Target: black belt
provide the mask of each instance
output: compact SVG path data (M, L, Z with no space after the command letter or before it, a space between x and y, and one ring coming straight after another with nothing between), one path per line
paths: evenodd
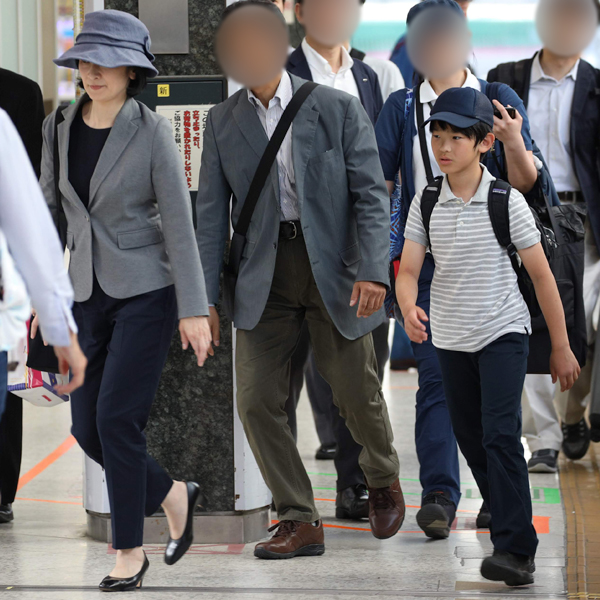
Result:
M574 203L583 203L585 200L581 191L576 191L572 192L558 192L558 197L561 202Z
M280 223L280 230L279 235L280 239L291 240L295 239L303 235L302 229L300 221L285 221Z

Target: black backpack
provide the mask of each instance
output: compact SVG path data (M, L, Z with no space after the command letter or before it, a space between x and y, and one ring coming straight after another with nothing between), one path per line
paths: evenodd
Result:
M563 305L571 348L580 365L584 367L587 356L587 332L583 298L584 236L585 209L576 205L550 206L546 199L546 207L529 206L541 237L542 246L556 280ZM532 328L527 372L531 374L549 374L551 343L549 332L536 295L532 280L519 259L517 250L511 241L509 215L509 201L512 187L502 180L495 180L490 186L488 207L493 230L500 245L506 249L518 279L519 288L531 314ZM443 177L437 177L435 182L424 190L421 200L421 209L423 224L428 237L433 210L439 199Z

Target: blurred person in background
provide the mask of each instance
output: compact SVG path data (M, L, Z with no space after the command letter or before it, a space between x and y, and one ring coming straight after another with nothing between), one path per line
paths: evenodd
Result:
M537 8L536 25L544 47L530 59L500 65L489 73L488 81L501 81L512 86L522 98L528 110L532 136L544 154L561 202L580 204L587 208L585 247L584 295L590 348L587 363L574 387L567 393L558 392L557 400L562 427L553 401L557 390L550 375L528 375L525 382L524 407L524 433L532 453L529 465L530 472L557 472L560 446L568 459L579 460L588 452L591 434L585 415L591 391L594 397L600 396L600 352L594 352L596 333L592 320L600 295L600 185L598 141L600 136L600 72L580 57L594 38L598 27L600 8L599 0L541 0ZM600 421L594 431L595 441L600 441Z
M407 17L409 53L419 75L419 83L414 90L404 90L392 94L386 103L377 123L376 132L385 176L390 194L394 193L398 177L401 188L401 236L411 202L415 195L442 173L432 151L430 129L419 128L419 123L427 120L438 97L449 88L469 87L485 93L487 82L478 79L465 67L470 51L470 36L463 10L452 0L425 0L412 8ZM439 361L428 330L429 339L422 344L413 344L419 372L419 389L417 393L415 439L420 468L420 478L423 489L421 509L417 515L417 522L427 536L436 539L447 538L461 497L458 452L445 398ZM523 103L508 86L501 86L493 103L503 118L495 117L494 134L504 144L506 159L505 166L511 185L523 193L530 192L539 177L532 156L533 146ZM419 283L419 304L428 314L434 265L432 257L427 254ZM478 529L489 526L490 513L484 502L477 520ZM495 161L489 155L484 162L496 178L504 177ZM517 109L514 120L507 111L507 105Z
M406 33L398 41L392 52L390 59L400 70L407 86L412 87L414 84L415 70L407 51L406 42ZM466 18L472 0L457 0L457 3L463 11Z
M306 322L319 368L333 390L335 400L354 437L363 448L359 461L369 484L369 519L373 535L382 540L396 535L404 521L405 507L398 476L399 464L386 405L379 380L371 332L385 321L381 308L390 277L387 272L389 204L371 121L356 96L318 84L304 101L278 149L269 178L251 218L235 287L234 324L237 329L236 362L238 411L255 458L274 499L278 520L271 540L256 545L255 556L262 559L285 559L300 556L320 556L325 550L323 523L315 504L312 486L303 464L284 407L289 395L290 363ZM215 42L222 71L246 87L208 113L197 203L199 247L204 263L210 303L218 303L220 274L231 221L236 228L256 170L287 109L298 101L296 94L310 84L285 70L288 28L280 12L268 0L244 0L226 8ZM210 306L213 340L219 340L219 317L215 307ZM337 44L349 37L344 30Z
M143 549L144 517L155 513L162 506L166 514L170 536L163 560L172 566L187 552L193 541L193 517L201 496L198 483L174 481L147 452L145 429L177 324L184 350L193 347L199 367L203 365L211 348L207 301L202 267L195 239L189 193L181 158L174 140L170 122L134 99L145 87L147 78L157 76L147 26L130 14L112 9L88 13L75 45L54 62L60 66L79 70L85 94L73 105L53 113L45 121L41 185L52 212L63 209L67 224L67 246L70 251L70 273L75 291L75 314L80 330L80 341L91 366L85 385L71 398L72 432L86 454L105 469L110 506L113 548L117 551L115 568L98 586L105 592L123 592L141 587L150 564ZM58 135L59 182L55 182L54 136Z
M45 117L43 98L41 90L37 83L23 76L5 69L0 69L0 108L6 111L17 130L24 145L36 175L39 179L42 148L42 124ZM8 392L6 400L6 406L4 414L0 420L0 523L6 523L15 519L12 507L17 490L21 464L23 423L23 399Z
M52 345L59 360L60 373L67 374L71 368L71 381L67 386L57 386L56 391L61 394L71 394L84 383L86 360L78 344L77 329L71 310L73 303L73 289L64 265L63 253L53 221L47 208L29 157L17 130L4 110L0 110L0 230L5 238L10 258L7 264L17 267L6 270L7 258L2 256L2 298L0 308L0 348L0 418L4 409L7 381L7 350L15 348L27 335L26 323L31 313L26 296L20 307L16 304L10 305L12 290L21 286L30 297L45 340ZM8 448L9 456L2 458L4 462L15 458L21 442L15 431L14 437L0 440L1 449ZM2 481L2 490L7 489L11 497L2 500L14 499L15 473L18 478L18 464L9 469L8 480ZM11 507L7 506L3 515L5 521L10 520ZM28 92L36 92L34 87L25 82ZM4 438L4 431L11 436L13 432L7 432L5 423L0 438ZM25 106L31 98L24 98Z
M384 103L377 74L363 62L350 56L347 43L360 21L360 9L365 0L295 0L296 18L304 28L306 36L299 47L289 57L287 68L293 75L346 92L360 100L374 126ZM290 395L285 407L293 433L297 429L295 413L303 385L304 375L321 445L317 452L317 458L333 458L338 476L337 484L336 513L337 518L361 520L368 518L369 509L367 488L359 460L362 448L354 439L335 405L331 388L319 373L314 354L311 349L307 325L305 323L300 341L291 361ZM389 319L373 331L379 381L383 381L385 366L389 356Z

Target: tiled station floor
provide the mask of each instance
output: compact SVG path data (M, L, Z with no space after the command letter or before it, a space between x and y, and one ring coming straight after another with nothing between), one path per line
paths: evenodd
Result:
M421 497L413 435L417 375L392 373L386 378L385 387L402 464L401 479L409 508L403 530L392 540L380 541L372 537L367 524L334 519L335 478L332 461L314 461L317 439L306 397L300 402L300 446L326 526L326 555L318 558L300 558L288 561L261 561L253 558L253 546L197 546L175 567L167 567L162 560L163 547L153 546L146 548L152 564L141 592L135 592L146 600L178 598L205 600L236 598L275 600L339 599L364 600L371 597L384 599L511 598L535 598L550 600L567 596L565 519L557 475L532 475L531 480L535 519L540 539L535 586L513 589L483 580L478 573L481 560L491 549L488 533L475 531L475 519L481 500L466 464L462 467L463 495L458 517L448 541L427 541L415 522ZM26 404L22 487L14 507L16 520L10 525L0 525L0 598L66 600L100 598L96 585L111 570L114 557L106 544L91 541L85 535L85 513L81 506L82 484L82 452L69 438L69 406L50 409L36 408Z

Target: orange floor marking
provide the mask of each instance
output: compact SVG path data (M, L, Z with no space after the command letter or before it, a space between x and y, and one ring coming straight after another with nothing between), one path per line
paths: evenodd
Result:
M19 490L40 474L62 456L76 444L76 440L73 436L69 436L62 444L20 478L19 481L17 490Z
M64 504L71 505L82 506L82 502L78 502L60 501L54 500L40 499L26 498L18 497L14 500L23 501L40 502L45 503Z

